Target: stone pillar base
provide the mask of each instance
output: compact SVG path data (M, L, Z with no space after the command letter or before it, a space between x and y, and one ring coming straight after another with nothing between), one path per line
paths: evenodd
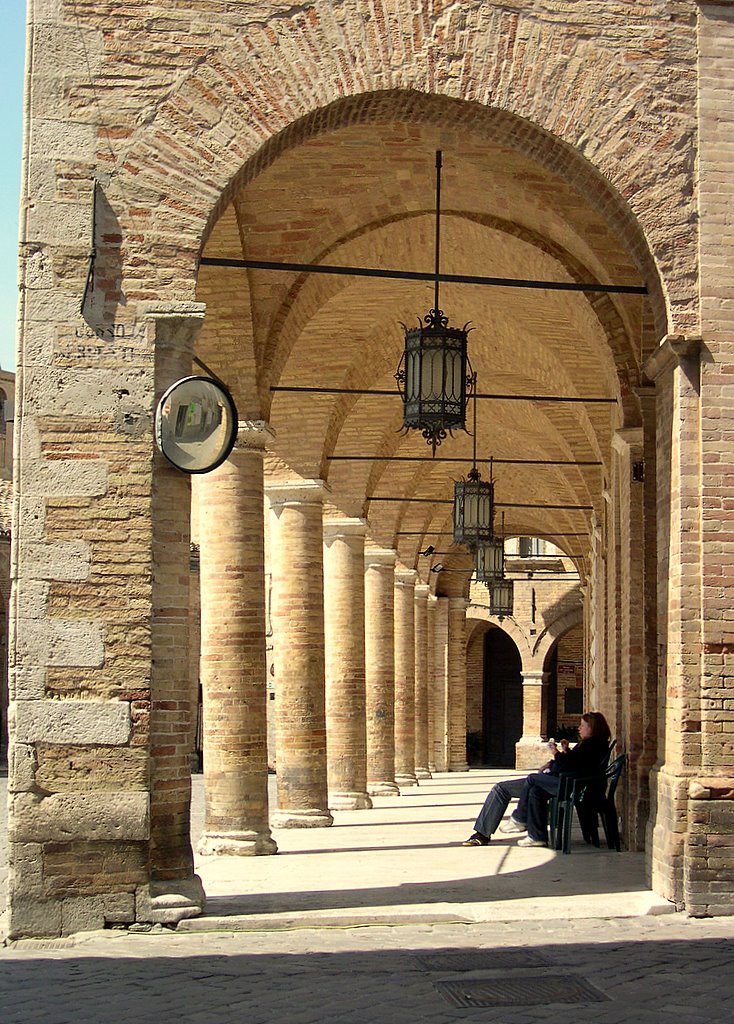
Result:
M400 790L397 784L391 781L368 783L368 793L372 796L393 796L400 795Z
M204 909L206 898L202 883L197 874L189 878L157 881L138 889L136 895L136 921L148 923L175 924L182 920L200 915Z
M395 780L399 788L409 787L418 785L418 781L415 774L409 773L396 773Z
M524 736L516 743L516 769L537 770L553 756L548 746L548 742L539 736Z
M343 792L334 792L329 795L329 808L332 810L349 810L372 809L372 802L366 792Z
M432 779L432 775L430 770L426 768L417 768L415 773L418 780Z
M428 768L428 769L431 774L437 772L438 770L436 765L434 761L429 761Z
M469 770L468 762L464 761L464 762L451 763L448 767L448 772L464 772Z
M203 856L252 856L277 854L278 850L276 842L268 834L244 831L240 832L224 832L220 833L205 831L201 836L197 849L198 853Z
M274 826L280 828L298 828L327 827L333 825L333 818L328 810L314 809L292 810L278 809L271 817L271 821Z

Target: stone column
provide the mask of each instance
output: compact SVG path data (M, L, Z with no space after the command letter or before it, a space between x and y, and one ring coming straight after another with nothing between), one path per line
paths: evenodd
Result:
M467 599L462 596L449 596L447 696L448 740L448 771L468 771L466 752L466 706L466 617Z
M192 711L189 689L189 585L191 493L189 476L177 469L156 450L153 455L152 522L152 568L151 677L150 730L150 886L137 898L137 919L171 923L200 913L205 899L201 881L193 871L193 853L190 840L191 769L189 748ZM174 381L191 373L194 342L203 321L203 306L191 303L175 309L153 306L144 309L155 346L155 385L158 398Z
M437 598L429 594L427 602L426 660L427 714L427 751L429 772L433 773L436 769L435 756L435 735L436 731L435 722L435 631Z
M541 670L523 670L521 674L522 678L523 710L523 733L516 746L516 769L535 769L548 759L547 741L544 737L543 708L548 706L545 694L550 677L548 673Z
M414 617L414 592L417 576L416 570L397 568L395 572L394 619L395 699L395 780L400 788L418 784L415 772L415 640Z
M367 784L370 795L394 795L400 792L395 780L395 724L394 711L395 691L394 668L394 569L396 552L384 549L370 549L365 552L365 623L366 716L367 732Z
M415 586L415 651L415 772L418 779L426 779L431 777L428 762L428 609L429 585L420 584Z
M315 827L331 825L333 820L328 808L326 754L322 511L325 487L320 479L268 484L267 493L273 510L271 545L273 580L273 617L276 693L276 729L278 810L273 816L273 823L280 827Z
M432 683L434 698L434 761L437 772L447 771L449 762L448 751L448 665L449 643L449 597L441 596L436 599L434 617L434 658Z
M197 481L202 527L200 537L201 612L201 674L204 702L205 821L199 847L200 854L251 855L276 853L278 849L270 834L267 783L263 477L264 447L273 436L262 422L242 422L236 445L227 462Z
M334 809L368 809L373 805L367 793L366 757L364 538L367 524L361 519L343 519L324 522L324 574L327 762L329 808Z

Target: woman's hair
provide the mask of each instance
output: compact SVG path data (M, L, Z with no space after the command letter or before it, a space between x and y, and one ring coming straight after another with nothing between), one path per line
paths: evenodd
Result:
M609 741L611 738L611 730L603 714L599 712L592 711L584 713L581 717L591 728L591 738L597 738Z

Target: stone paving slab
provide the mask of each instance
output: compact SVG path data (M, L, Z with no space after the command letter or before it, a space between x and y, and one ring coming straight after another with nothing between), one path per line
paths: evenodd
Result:
M124 1020L129 1024L150 1024L173 1020L188 1024L246 1021L250 1024L415 1024L446 1024L457 1021L527 1024L563 1019L568 1024L586 1024L592 1015L597 1024L730 1022L734 1016L733 919L695 921L676 914L663 917L495 924L401 926L217 935L174 932L162 929L144 935L110 931L46 943L26 941L0 951L0 1002L3 1024L105 1024ZM562 975L593 985L604 1001L457 1009L440 992L442 982L502 981L507 992L520 990L532 1001L535 984ZM543 963L529 968L523 955L531 949ZM423 959L430 950L439 962L428 969ZM467 955L468 972L456 969L462 953ZM441 954L450 954L446 971L440 967Z
M234 857L197 857L196 866L208 896L206 916L181 923L181 929L198 930L290 927L300 918L312 924L363 924L386 915L415 922L495 921L637 915L670 912L675 908L646 888L644 855L587 847L576 833L571 856L517 845L518 836L497 834L487 848L465 848L460 843L471 834L473 822L490 786L511 772L497 770L474 770L463 773L444 773L404 791L400 796L376 797L371 811L335 811L332 828L273 830L279 849L278 856L242 859ZM193 834L200 829L200 795L194 797Z

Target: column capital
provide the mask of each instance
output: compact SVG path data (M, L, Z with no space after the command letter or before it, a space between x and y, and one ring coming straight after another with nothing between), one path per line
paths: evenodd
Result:
M257 421L246 420L238 422L238 432L234 448L239 451L249 451L264 455L267 448L271 447L275 440L275 433L266 421L259 420Z
M702 340L700 336L668 335L662 339L658 348L646 361L643 366L643 374L649 379L654 381L666 373L671 371L685 360L698 357L702 346Z
M550 673L540 670L527 670L521 672L522 684L524 686L541 686L547 684L550 678Z
M206 307L204 303L189 301L158 301L141 302L138 306L138 315L154 328L156 344L172 346L182 351L189 347L193 354L193 344L203 323Z
M430 585L419 581L415 586L415 597L416 601L427 601L430 596Z
M288 506L294 506L314 504L322 504L330 492L328 485L320 479L302 479L298 480L275 482L266 485L265 492L274 510Z
M393 570L397 557L397 553L394 549L371 548L367 548L364 555L365 561L365 569L372 568L387 568Z
M395 587L414 588L418 579L418 575L417 570L400 567L396 567L395 572Z
M618 453L622 455L626 454L629 449L641 449L644 442L644 433L642 427L636 427L634 428L622 428L615 431L612 436L612 446Z
M323 526L324 542L330 542L341 537L364 537L367 530L367 521L362 518L353 518L346 517L335 519L324 519Z

